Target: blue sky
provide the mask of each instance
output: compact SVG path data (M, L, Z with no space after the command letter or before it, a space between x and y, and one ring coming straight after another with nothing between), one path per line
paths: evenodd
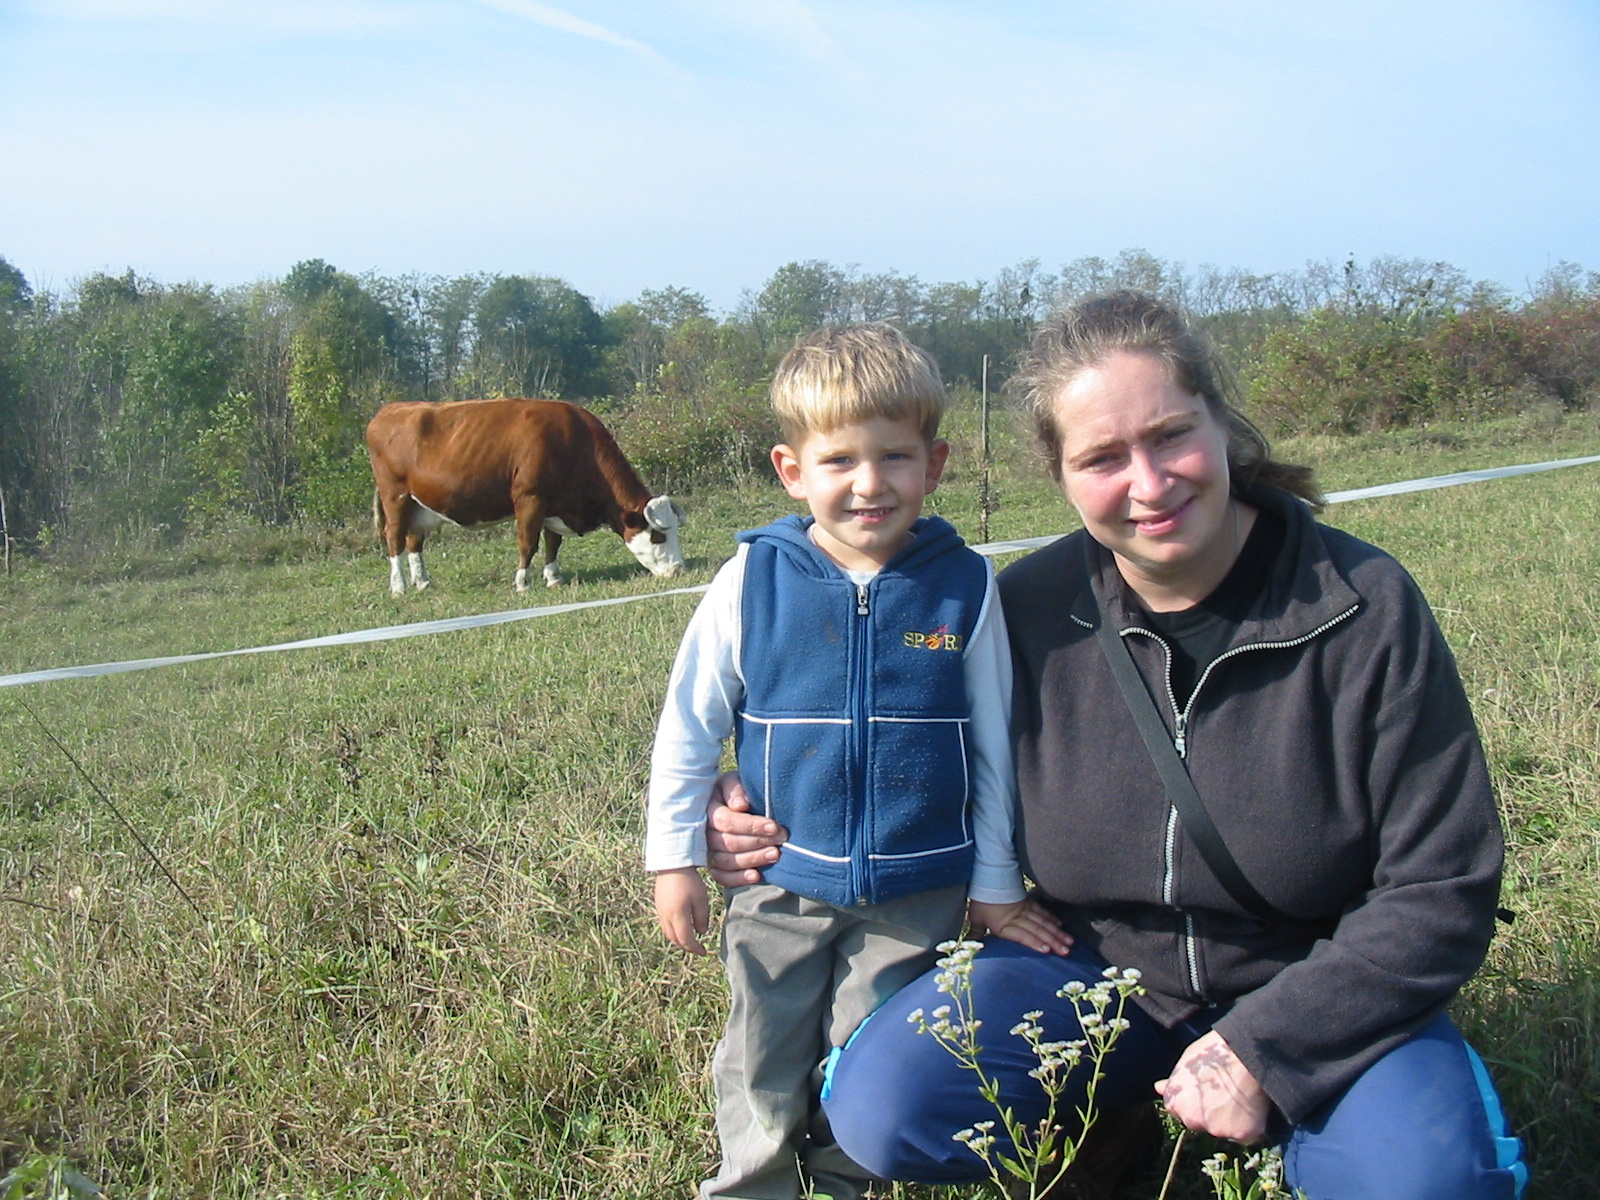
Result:
M604 305L668 284L696 289L724 309L786 261L811 258L939 280L980 279L1030 256L1050 270L1080 256L1140 247L1168 260L1272 271L1352 254L1439 259L1515 290L1561 259L1600 270L1600 4L1581 0L629 0L3 0L0 10L0 252L39 286L59 288L97 269L228 285L282 274L298 260L319 256L349 271L557 274Z

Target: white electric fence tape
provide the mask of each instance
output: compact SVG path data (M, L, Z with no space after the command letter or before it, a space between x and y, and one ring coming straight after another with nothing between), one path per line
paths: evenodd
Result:
M489 626L676 595L704 593L708 584L613 598L481 614L369 629L247 648L48 669L0 676L0 688L64 679L108 675L237 656L382 641ZM1463 472L1332 493L1326 497L1329 504L1442 488L1600 462L1600 455L1584 457ZM1033 538L991 543L973 547L980 554L991 555L1035 549L1058 539L1062 533Z

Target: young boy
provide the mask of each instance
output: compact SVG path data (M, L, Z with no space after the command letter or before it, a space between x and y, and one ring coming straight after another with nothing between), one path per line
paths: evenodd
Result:
M789 828L789 840L762 882L729 890L720 948L731 992L731 1014L713 1063L722 1164L701 1197L788 1200L808 1190L840 1200L861 1196L870 1180L834 1146L816 1107L821 1063L882 1001L932 965L936 944L959 935L970 897L972 924L999 932L1026 908L1012 844L1012 765L1007 731L1011 665L992 570L940 517L920 518L923 498L937 487L950 447L936 436L947 399L934 362L891 327L870 324L822 330L801 340L777 369L770 393L785 439L770 456L784 488L811 511L738 536L736 555L719 571L684 633L652 753L646 867L656 873L655 904L662 930L672 944L698 954L707 923L705 819L724 740L735 737L739 773L754 807Z

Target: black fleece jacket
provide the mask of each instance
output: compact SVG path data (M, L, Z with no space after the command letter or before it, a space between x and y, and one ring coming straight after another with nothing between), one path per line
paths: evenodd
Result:
M1282 515L1288 532L1269 582L1226 652L1206 670L1181 714L1166 681L1168 649L1139 619L1109 553L1080 530L1004 570L1000 587L1013 650L1020 806L1018 838L1025 868L1074 935L1115 965L1143 971L1144 1007L1169 1027L1210 1006L1228 1006L1215 1026L1290 1122L1302 1120L1391 1048L1429 1021L1481 964L1493 927L1502 859L1501 831L1477 732L1451 653L1416 583L1391 557L1343 532L1316 523L1305 505L1282 493L1258 488L1244 499ZM1103 618L1119 629L1170 731L1182 730L1187 770L1235 859L1259 893L1295 921L1263 922L1235 903L1209 870L1173 810L1092 629Z

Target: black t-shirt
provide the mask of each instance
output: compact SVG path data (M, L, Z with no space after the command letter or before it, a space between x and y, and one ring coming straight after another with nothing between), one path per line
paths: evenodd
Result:
M1164 638L1172 648L1171 685L1180 710L1185 707L1205 667L1223 652L1267 584L1273 565L1285 542L1286 528L1280 516L1266 509L1258 509L1256 519L1236 562L1216 588L1199 603L1187 609L1162 613L1143 613L1149 627Z

